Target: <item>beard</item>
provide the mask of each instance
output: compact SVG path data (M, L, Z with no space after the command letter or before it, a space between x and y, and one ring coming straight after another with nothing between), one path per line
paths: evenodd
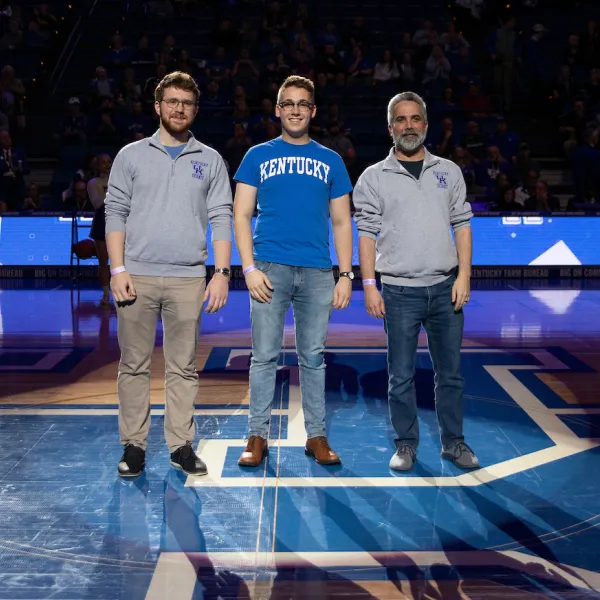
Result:
M426 132L420 133L414 130L406 130L403 134L397 135L393 132L392 137L396 150L405 154L410 154L420 149L425 140ZM413 134L415 135L408 135Z
M160 121L164 129L171 135L177 135L188 130L190 121L184 114L182 120L178 121L172 120L173 115L168 116L162 113L162 110L160 116Z

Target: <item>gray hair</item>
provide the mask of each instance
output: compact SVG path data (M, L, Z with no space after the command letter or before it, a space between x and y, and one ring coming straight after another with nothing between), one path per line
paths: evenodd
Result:
M425 122L427 123L427 110L425 101L417 94L413 92L408 91L395 95L390 101L388 105L388 124L392 125L394 119L395 107L401 102L409 101L417 103L420 106L422 115Z

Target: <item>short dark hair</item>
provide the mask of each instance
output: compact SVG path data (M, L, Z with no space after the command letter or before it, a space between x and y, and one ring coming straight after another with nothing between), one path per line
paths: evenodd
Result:
M315 92L315 88L314 84L310 79L300 76L296 75L292 75L287 78L282 84L279 89L277 96L277 100L279 101L281 95L284 90L289 88L294 87L306 90L310 93L314 102Z
M157 86L155 90L155 102L161 102L164 96L164 91L169 88L176 88L193 93L197 102L200 96L200 92L197 84L193 77L186 73L180 71L176 71L166 75Z

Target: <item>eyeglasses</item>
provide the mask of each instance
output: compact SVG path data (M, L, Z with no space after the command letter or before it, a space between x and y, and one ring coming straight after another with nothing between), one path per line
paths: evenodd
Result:
M315 108L315 104L309 102L304 100L297 102L289 101L285 101L278 104L279 108L285 112L290 112L296 105L301 112L309 112Z
M178 107L179 104L181 104L183 108L189 110L193 108L197 103L191 100L181 100L174 98L168 98L170 99L162 100L168 107L173 109Z

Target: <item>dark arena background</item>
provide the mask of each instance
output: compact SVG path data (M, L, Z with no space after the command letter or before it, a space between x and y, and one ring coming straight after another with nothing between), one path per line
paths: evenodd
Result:
M129 0L0 0L0 600L376 599L600 598L600 2L593 0ZM247 434L251 347L249 299L234 243L229 301L221 312L203 315L196 361L200 384L195 413L197 452L207 463L209 474L198 479L171 469L163 435L165 413L162 323L158 324L151 376L152 420L144 474L129 481L116 476L120 455L116 377L120 358L116 308L102 299L94 245L89 236L95 208L90 197L105 154L112 160L123 145L153 134L159 126L152 95L159 80L174 69L192 74L202 91L193 135L222 154L232 177L248 149L282 134L274 111L277 89L289 74L300 74L315 81L317 110L310 136L340 154L353 181L390 151L386 105L399 91L414 90L428 101L428 151L454 161L462 170L473 211L473 269L461 356L466 434L482 465L467 473L442 460L433 391L434 377L425 334L420 335L415 376L422 436L417 465L403 475L387 467L395 446L388 412L386 342L383 324L365 311L354 228L355 288L349 308L331 315L325 356L328 437L343 463L325 467L307 459L292 313L287 314L269 434L270 454L260 467L242 469L237 462ZM210 248L209 276L215 264Z

